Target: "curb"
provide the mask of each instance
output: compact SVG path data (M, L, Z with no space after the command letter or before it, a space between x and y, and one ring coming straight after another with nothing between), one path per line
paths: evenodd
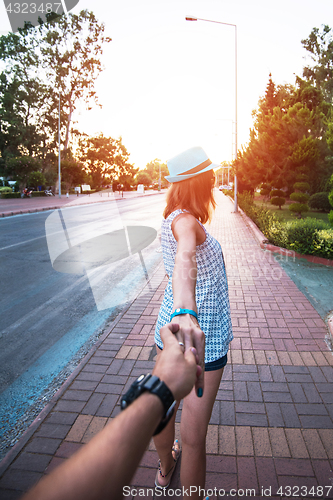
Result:
M32 213L36 213L45 211L58 210L56 209L66 208L66 204L61 205L57 205L48 207L34 208L24 210L20 210L4 212L0 212L0 218L10 217L11 216L27 214ZM127 198L126 196L124 197L120 196L114 200L104 199L100 195L100 199L92 201L85 203L79 204L76 206L85 206L105 202L125 200L133 199L141 197L150 196L159 194L163 194L165 191L148 192ZM72 206L74 205L69 205Z

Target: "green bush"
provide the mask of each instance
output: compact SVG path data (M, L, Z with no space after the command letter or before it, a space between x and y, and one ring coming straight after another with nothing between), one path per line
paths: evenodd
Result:
M46 196L44 191L32 191L31 193L31 197L37 197Z
M1 195L1 199L16 198L20 198L21 196L21 194L20 193L16 193L11 191L12 192L2 192Z
M276 205L274 206L279 206L279 209L281 209L281 206L285 204L285 198L277 196L271 198L271 204Z
M332 207L333 207L333 190L329 193L328 198L329 202ZM333 175L332 176L333 178Z
M300 192L293 192L292 194L291 192L290 198L291 200L301 204L306 204L309 199L310 196L307 194Z
M283 225L276 214L270 210L263 207L259 207L254 204L252 195L246 192L238 196L239 205L258 227L270 242L275 245L284 247L286 243L286 234Z
M329 222L332 227L333 227L333 210L331 210L328 215Z
M309 209L308 205L300 203L294 203L289 206L289 210L300 215L300 217L302 213L308 211Z
M313 255L317 253L319 242L318 231L323 230L327 230L328 228L327 224L323 221L308 217L302 220L298 220L287 222L285 226L287 241L287 248L298 252L296 253Z
M11 187L5 186L4 187L0 187L0 191L1 195L3 193L12 193L13 191Z
M327 192L320 192L314 194L309 198L308 203L308 204L311 209L315 209L320 210L324 212L329 212L331 208Z
M333 229L323 229L317 231L318 242L316 246L316 254L325 258L332 259L333 259Z
M294 190L299 190L297 191L305 192L310 190L310 185L306 182L296 182L293 186Z

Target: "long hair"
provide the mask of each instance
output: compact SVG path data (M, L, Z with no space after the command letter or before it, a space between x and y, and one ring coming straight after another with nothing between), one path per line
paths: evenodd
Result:
M166 219L176 208L176 207L187 210L197 219L203 224L211 220L212 213L212 209L215 209L216 205L213 193L213 189L215 181L215 176L213 170L210 170L186 180L174 183L168 188L167 197L166 199L167 203L163 215Z

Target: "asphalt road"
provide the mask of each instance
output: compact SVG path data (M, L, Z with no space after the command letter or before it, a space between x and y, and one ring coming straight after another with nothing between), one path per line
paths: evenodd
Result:
M13 442L41 409L84 355L109 322L113 319L129 300L133 299L161 260L160 243L158 235L165 201L164 196L151 196L146 198L137 198L69 208L54 211L10 217L0 220L0 261L1 277L0 298L0 430L0 439L5 445L9 438Z

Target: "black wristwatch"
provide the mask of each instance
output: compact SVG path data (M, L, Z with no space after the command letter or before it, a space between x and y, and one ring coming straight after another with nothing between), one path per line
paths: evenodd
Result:
M165 383L156 376L149 374L139 376L137 380L135 380L127 392L121 397L121 411L126 408L143 393L147 391L159 397L164 407L164 414L162 419L155 431L153 435L159 434L166 426L174 412L174 409L176 402L172 393Z

